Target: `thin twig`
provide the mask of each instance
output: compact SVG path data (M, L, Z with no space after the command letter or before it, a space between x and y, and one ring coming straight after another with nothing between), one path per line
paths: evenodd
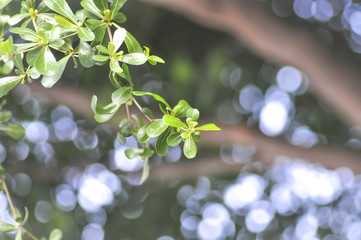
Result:
M107 30L110 42L113 43L113 38L110 27L108 25Z
M128 119L130 119L130 116L129 107L127 103L124 105L126 106L126 110Z
M15 219L18 217L16 211L12 200L7 186L5 180L4 176L1 180L1 182L3 186L5 193L9 203L10 207Z
M143 113L142 110L143 109L138 102L134 97L133 95L132 98L132 99L135 104L142 114L151 122L153 122L153 119L152 119Z
M23 230L28 236L34 240L40 240L30 232L24 228L23 229Z
M73 33L60 38L61 39L66 39L67 38L75 35L79 33L77 32L75 32Z

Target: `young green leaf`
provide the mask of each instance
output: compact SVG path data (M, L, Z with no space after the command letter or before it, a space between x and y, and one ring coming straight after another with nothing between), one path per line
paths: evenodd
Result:
M174 146L172 147L179 145L181 142L182 141L181 132L177 132L175 133L174 133L170 135L169 136L167 139L167 144L170 146Z
M90 29L80 28L79 27L78 34L79 38L83 40L84 41L93 41L95 39L95 35L94 34Z
M122 87L113 92L112 96L112 100L114 104L119 105L127 102L130 98L132 94L132 88L130 87Z
M121 132L118 132L117 134L117 138L118 142L122 145L125 145L126 143L126 139Z
M4 36L8 30L9 26L8 22L10 18L8 15L0 15L0 38Z
M143 109L141 110L144 115L152 119L153 117L154 119L153 111L152 113L151 109L144 107L145 108L141 108Z
M108 56L100 55L94 55L93 58L95 61L101 62L105 62L109 60L109 57Z
M184 123L178 118L167 114L163 116L163 121L168 125L172 127L180 128L185 129L187 129L188 128L186 124Z
M12 231L17 229L17 226L10 224L6 222L0 220L0 232L7 232Z
M173 112L174 116L182 118L182 117L186 117L186 113L187 111L191 106L184 100L180 100L177 105L173 108Z
M220 131L221 129L214 124L206 124L201 126L200 126L196 128L195 129L195 130L200 131Z
M197 134L193 133L191 135L194 141L199 142L201 138L200 135L201 134Z
M95 47L97 50L105 54L109 55L110 53L107 48L102 45L99 45Z
M36 32L28 28L14 27L16 28L12 28L10 31L16 34L19 34L22 39L29 41L34 41L38 39L42 39L41 35L40 35Z
M12 0L1 0L0 5L0 9L3 8L9 4Z
M147 180L149 176L149 161L147 157L146 160L145 159L143 169L142 173L142 176L140 181L140 185L144 183Z
M51 51L49 47L47 46L45 46L40 53L39 53L34 62L34 65L38 71L42 74L46 76L53 76L58 72L59 66L59 65Z
M55 15L54 18L56 22L62 26L67 27L65 28L76 29L78 28L78 26L66 18L60 15Z
M105 34L107 26L107 24L101 21L94 19L88 19L85 24L94 34L95 36L95 41L100 43L101 42L103 41Z
M128 0L113 0L112 4L111 5L111 18L112 20L116 17L115 16L126 2Z
M93 49L91 47L86 41L80 40L79 51L79 60L82 65L87 68L88 68L92 67L95 63L95 60L93 59L94 53Z
M108 9L109 5L108 7L108 0L93 0L94 3L98 9L102 12L103 12Z
M10 111L4 110L6 111L1 111L0 114L0 121L7 121L11 118L12 114Z
M63 237L62 231L59 229L53 229L50 234L49 239L50 240L61 240Z
M77 20L74 14L65 0L44 0L44 2L50 9L67 18L75 24L77 25Z
M143 153L144 150L143 149L135 148L132 148L125 150L125 155L126 155L128 159L132 159L136 157L140 154Z
M189 159L194 158L196 156L197 152L197 147L192 137L190 135L187 139L186 137L185 143L183 147L183 151L185 156Z
M30 14L28 13L21 13L17 14L11 17L8 22L9 24L9 25L13 26L17 24L25 18L30 16Z
M9 124L1 122L0 125L0 131L2 131L12 138L16 139L20 139L24 137L26 132L22 125L14 123L13 124Z
M20 231L18 231L15 237L15 240L22 240L22 232Z
M161 58L157 56L153 55L151 56L149 56L148 59L149 63L153 65L156 65L158 63L165 63L165 61Z
M138 131L137 136L137 140L138 138L139 143L145 143L151 138L147 135L146 130L149 125L150 124L146 125L145 125L141 127Z
M197 121L199 117L199 111L196 109L190 108L187 110L186 117L192 119L193 121Z
M111 70L119 74L121 74L123 71L124 70L120 67L119 62L113 59L111 59L109 65Z
M119 47L121 46L124 41L126 37L126 30L123 28L119 28L121 29L117 29L114 33L113 39L113 43L115 47L115 51L118 51Z
M155 146L156 151L159 156L164 156L168 152L168 148L167 139L169 137L171 130L171 128L169 127L157 138Z
M96 16L101 19L103 18L103 15L101 11L97 7L93 1L94 0L82 0L81 3L80 3L83 8L87 8L85 9L90 12Z
M70 59L71 55L67 55L58 62L59 63L59 67L57 72L55 75L51 76L44 76L42 80L41 79L41 84L46 88L51 88L61 77L64 71L68 61Z
M152 123L147 127L146 132L149 136L153 138L158 136L164 132L168 127L168 125L161 119L157 121Z
M142 53L131 53L129 54L125 54L121 59L122 62L133 65L141 65L147 62L147 57Z
M22 78L21 76L10 76L8 77L0 78L0 97L4 96L5 95L11 90L19 83Z
M156 94L150 92L138 91L133 91L133 95L138 96L150 95L151 96L158 101L163 103L164 104L169 108L170 108L170 105L160 96Z
M127 31L127 34L125 40L126 45L129 53L143 53L143 49L142 48L138 41Z

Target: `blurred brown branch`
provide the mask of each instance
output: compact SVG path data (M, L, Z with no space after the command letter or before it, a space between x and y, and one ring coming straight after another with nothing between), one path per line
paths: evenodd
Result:
M229 33L236 37L245 45L259 55L267 59L283 64L294 66L306 73L310 79L310 84L313 91L339 114L341 118L344 118L349 124L361 127L361 81L359 73L353 69L331 51L317 41L306 31L290 26L266 10L256 1L244 0L239 1L231 0L214 1L208 0L141 0L143 1L172 10L207 27Z
M265 136L255 129L249 128L245 126L226 126L221 124L217 124L222 128L222 132L202 132L202 139L201 144L205 145L218 147L222 144L232 144L234 143L254 146L256 148L255 159L269 165L274 161L275 157L282 155L294 158L302 159L321 164L328 168L333 169L341 167L347 167L351 169L356 173L361 173L361 154L348 150L340 148L328 146L318 146L308 149L299 148L288 143L284 140L280 138L272 138ZM228 164L224 162L219 158L212 157L210 158L205 157L202 159L197 159L168 164L163 164L156 166L152 169L150 179L157 181L167 181L172 179L176 179L194 177L201 175L211 175L234 174L238 173L245 164L242 163ZM43 88L40 84L34 83L27 85L35 92L40 92L58 104L62 104L67 106L77 113L88 119L93 119L93 114L90 108L90 102L91 96L78 90L70 89L64 86L56 86L50 89ZM117 127L116 122L113 126Z

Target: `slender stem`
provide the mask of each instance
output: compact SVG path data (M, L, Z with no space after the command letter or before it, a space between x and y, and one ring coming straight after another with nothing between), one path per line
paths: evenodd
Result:
M42 46L41 44L40 44L36 46L22 51L15 53L15 55L20 54L31 51L32 50L34 50Z
M127 103L124 105L126 106L126 110L128 119L130 119L130 116L129 107Z
M30 232L24 228L23 229L23 230L25 233L26 234L31 238L34 240L40 240Z
M4 176L2 179L1 177L1 182L2 184L7 198L12 212L15 219L18 217L13 203L7 186L6 184Z
M35 17L32 17L32 21L35 31L38 32L38 29L35 21Z
M73 33L60 38L61 39L66 39L67 38L75 35L79 33L77 32L75 32Z
M141 111L143 115L151 122L153 122L153 119L149 118L147 115L143 114L142 109L143 109L138 102L134 97L133 95L132 98L132 99L135 104L140 111L140 113Z
M107 28L107 30L110 42L113 43L113 38L110 27L109 25Z

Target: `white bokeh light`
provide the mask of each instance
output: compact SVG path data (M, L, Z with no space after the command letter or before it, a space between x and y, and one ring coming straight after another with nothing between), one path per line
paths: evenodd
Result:
M259 126L261 131L265 134L269 136L276 136L282 133L284 129L285 129L287 125L289 120L288 116L288 112L284 104L280 102L276 101L272 101L274 102L269 102L265 105L261 111L260 117L260 121Z

